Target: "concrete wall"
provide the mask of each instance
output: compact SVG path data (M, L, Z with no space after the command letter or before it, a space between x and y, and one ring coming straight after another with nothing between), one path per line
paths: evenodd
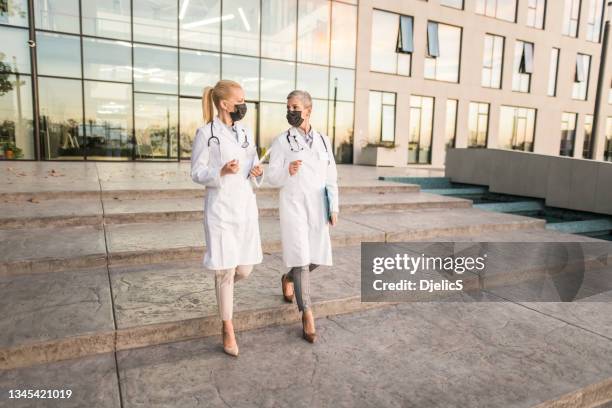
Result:
M547 205L557 207L612 215L612 163L563 157L557 157L538 154L496 149L463 149L449 149L446 159L445 175L453 181L488 186L491 192L520 195L545 199Z
M396 150L386 154L396 156L395 161L387 157L385 161L406 164L409 132L409 103L411 95L435 97L432 149L432 166L443 167L445 160L446 99L459 99L456 147L466 147L468 138L468 109L470 101L490 103L488 148L496 148L498 144L500 105L506 105L533 108L537 110L534 153L558 156L560 145L561 116L564 111L579 113L575 144L575 157L582 157L585 115L593 114L600 61L601 44L586 41L588 1L582 1L578 39L561 35L563 16L563 0L548 1L545 30L526 27L528 1L518 1L517 23L513 23L475 14L476 0L465 0L464 11L442 6L436 0L359 0L359 13L355 108L355 136L354 151L355 163L372 164L372 153L364 150L368 137L369 90L397 92ZM370 72L371 37L373 8L414 16L414 46L411 77ZM428 20L463 27L461 63L459 84L424 79L424 63L426 51L426 28ZM481 87L484 38L486 33L505 36L504 65L502 73L502 90ZM532 76L530 93L512 92L512 71L515 40L534 42L534 72ZM587 101L572 100L571 95L577 52L592 55ZM556 97L547 96L549 61L552 46L561 49ZM602 160L605 134L605 118L612 115L612 104L603 103L598 139L595 145L595 159ZM602 81L608 88L612 80L612 69L608 69ZM612 50L607 66L612 68ZM606 103L608 93L603 94Z

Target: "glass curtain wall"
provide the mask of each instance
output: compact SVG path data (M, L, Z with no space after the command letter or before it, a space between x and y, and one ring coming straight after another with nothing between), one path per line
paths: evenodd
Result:
M252 127L260 148L265 149L277 134L286 129L286 95L296 87L309 91L314 99L313 126L333 139L337 161L352 161L357 15L357 2L329 0L102 0L34 0L31 11L26 0L9 1L7 10L0 10L0 33L5 40L0 48L3 75L0 96L0 157L4 159L35 159L35 140L40 139L41 158L49 160L76 160L91 159L112 160L189 159L195 129L203 124L200 101L203 89L221 79L234 79L245 88L249 109L245 123ZM28 41L30 32L36 37L37 80L32 78ZM38 119L32 98L32 87L38 87ZM34 18L34 27L28 25L30 12ZM39 136L33 133L37 122L40 130Z

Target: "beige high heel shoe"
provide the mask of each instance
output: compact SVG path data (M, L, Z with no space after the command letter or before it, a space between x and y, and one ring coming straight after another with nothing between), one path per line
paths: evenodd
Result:
M317 335L316 330L311 333L306 332L305 327L304 329L306 322L306 318L305 320L306 313L302 313L303 333L303 338L310 343L314 343L317 339ZM312 316L312 311L310 311L310 313L313 319L313 327L314 325L314 316Z
M233 346L229 347L225 347L225 338L227 333L223 327L222 329L222 333L223 349L225 353L231 356L236 357L237 357L239 353L239 349L236 341Z
M281 277L281 283L283 295L284 300L289 303L292 303L294 298L294 291L293 284L287 275L288 274L283 274Z

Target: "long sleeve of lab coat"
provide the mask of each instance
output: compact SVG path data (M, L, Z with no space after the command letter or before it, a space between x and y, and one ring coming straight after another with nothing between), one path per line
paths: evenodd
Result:
M221 167L213 164L210 160L210 150L207 143L205 132L200 127L196 132L192 148L191 163L191 177L194 182L210 187L220 187L222 183L221 178Z

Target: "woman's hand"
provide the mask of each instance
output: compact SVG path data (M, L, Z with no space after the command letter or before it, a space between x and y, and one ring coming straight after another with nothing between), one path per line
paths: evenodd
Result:
M303 160L296 160L289 163L289 172L290 176L294 176L298 171L301 165L302 161Z
M260 177L263 173L263 167L259 164L258 164L251 169L249 174L253 177Z
M332 227L337 225L338 219L338 212L332 212L330 219L330 223Z
M224 176L228 174L236 174L239 170L239 164L238 160L234 159L226 163L221 170L221 176Z

